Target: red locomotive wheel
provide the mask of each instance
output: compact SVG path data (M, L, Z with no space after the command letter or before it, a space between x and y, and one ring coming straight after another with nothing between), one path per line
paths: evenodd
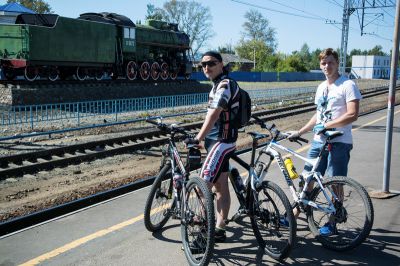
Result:
M30 81L34 81L38 76L38 71L37 67L31 66L26 66L25 70L24 71L24 76L26 80Z
M76 78L80 81L84 81L87 77L87 75L85 69L81 68L82 67L77 67L76 72Z
M95 73L95 79L98 81L100 81L104 78L105 74L103 70L97 70Z
M55 66L53 66L49 68L48 73L48 79L53 82L57 80L59 77L59 71L57 67Z
M160 77L161 75L162 80L164 80L168 79L169 74L168 65L167 63L163 62L161 65L161 72Z
M170 76L172 80L175 80L177 77L177 72L175 71L171 71Z
M147 80L150 76L150 66L148 62L143 62L140 69L140 75L142 79L143 80Z
M129 61L126 68L126 77L130 80L135 80L137 76L137 64L133 61Z
M153 80L158 80L158 79L160 75L160 66L157 62L153 62L152 66L151 67L151 76Z

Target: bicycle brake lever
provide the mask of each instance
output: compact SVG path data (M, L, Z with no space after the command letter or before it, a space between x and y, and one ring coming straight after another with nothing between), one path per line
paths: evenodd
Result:
M297 143L301 146L302 146L302 143L300 141L296 140L293 141Z

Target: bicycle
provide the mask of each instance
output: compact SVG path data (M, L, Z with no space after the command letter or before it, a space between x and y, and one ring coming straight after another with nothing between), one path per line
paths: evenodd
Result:
M227 224L233 221L237 222L239 218L245 215L250 217L252 228L258 243L269 256L281 262L288 257L292 248L295 243L297 226L289 200L282 189L276 184L271 181L264 181L262 176L258 175L255 170L255 155L258 145L259 140L269 136L255 132L247 132L252 138L252 147L250 163L249 164L244 161L235 154L230 158L248 171L247 179L243 182L236 168L231 169L229 177L240 206L237 212L229 219L224 222ZM285 216L287 224L281 224Z
M191 170L198 168L201 158L200 150L194 145L187 145L188 152L186 159L186 163L184 163L178 150L175 141L176 134L180 134L184 138L193 136L175 124L168 125L162 122L162 117L158 117L156 122L154 117L146 119L146 122L156 125L160 130L169 134L168 143L162 153L163 155L161 162L160 171L155 179L146 202L144 212L144 222L146 229L152 232L159 231L166 224L170 217L180 220L182 242L185 255L190 265L207 265L212 256L214 245L215 219L213 197L204 180L197 177L189 177Z
M321 173L316 171L322 157L326 155L329 151L331 142L334 138L343 134L341 131L327 130L324 133L327 138L319 155L317 158L311 159L304 157L298 153L280 144L281 141L287 139L288 135L279 131L274 124L270 125L253 115L256 123L271 134L271 139L263 149L259 151L259 156L256 161L256 167L257 175L265 176L267 173L272 161L275 159L279 167L288 186L294 201L292 207L297 208L306 214L309 228L318 241L326 248L338 251L350 250L361 244L368 236L373 225L374 213L372 202L367 192L363 186L354 180L348 177L339 176L324 178ZM285 165L281 154L279 150L283 151L294 156L311 165L312 165L312 170L299 176L300 179L298 192ZM336 232L330 236L324 236L320 234L319 228L328 222L336 224ZM301 142L308 143L306 139L299 137L293 140L301 145ZM261 158L263 154L269 157L269 162L265 163ZM317 184L310 192L308 186L312 182Z

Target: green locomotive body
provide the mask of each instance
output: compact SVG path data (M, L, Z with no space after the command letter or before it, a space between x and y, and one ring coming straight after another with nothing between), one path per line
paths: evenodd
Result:
M153 80L170 78L174 79L178 76L190 77L191 69L189 38L185 33L179 32L176 25L160 21L147 21L146 25L136 25L126 17L111 13L84 13L77 19L68 18L50 14L24 14L18 16L15 24L0 24L0 52L2 72L7 79L12 79L17 75L23 74L27 80L33 81L39 77L47 77L53 81L73 76L81 81L91 76L100 81L106 74L113 78L124 77L132 81L139 77L145 81L151 77Z

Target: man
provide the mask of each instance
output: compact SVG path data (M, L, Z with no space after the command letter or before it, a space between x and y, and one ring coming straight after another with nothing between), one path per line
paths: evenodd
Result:
M327 169L327 176L347 176L348 169L348 165L350 158L350 152L352 148L352 123L358 119L360 98L362 98L357 85L346 77L339 74L339 58L337 52L330 48L321 52L319 56L321 70L325 73L326 80L318 86L315 98L315 103L317 106L317 113L298 131L293 131L289 132L289 139L294 139L311 130L315 133L311 147L308 153L308 158L314 158L318 157L320 151L325 137L322 133L327 129L333 129L344 132L343 135L335 138L332 142L332 148L328 156L322 160L317 171L324 175ZM330 221L320 228L320 235L327 236L334 234L336 230L336 226L333 221ZM307 172L311 170L311 166L306 164L304 168ZM337 188L339 197L343 192L343 188ZM296 218L299 214L297 208L294 212ZM307 188L311 190L313 183Z
M236 149L236 142L238 134L238 126L235 122L235 117L238 111L239 91L237 83L227 77L227 72L224 67L221 55L213 51L209 51L204 53L201 59L201 63L203 71L207 78L211 80L213 85L209 95L208 111L203 124L195 139L191 140L186 140L187 143L196 142L204 140L204 145L208 153L201 170L201 175L207 182L210 187L214 186L216 193L216 221L215 242L224 242L226 238L225 225L225 221L228 216L231 201L228 184L229 168L229 159Z

